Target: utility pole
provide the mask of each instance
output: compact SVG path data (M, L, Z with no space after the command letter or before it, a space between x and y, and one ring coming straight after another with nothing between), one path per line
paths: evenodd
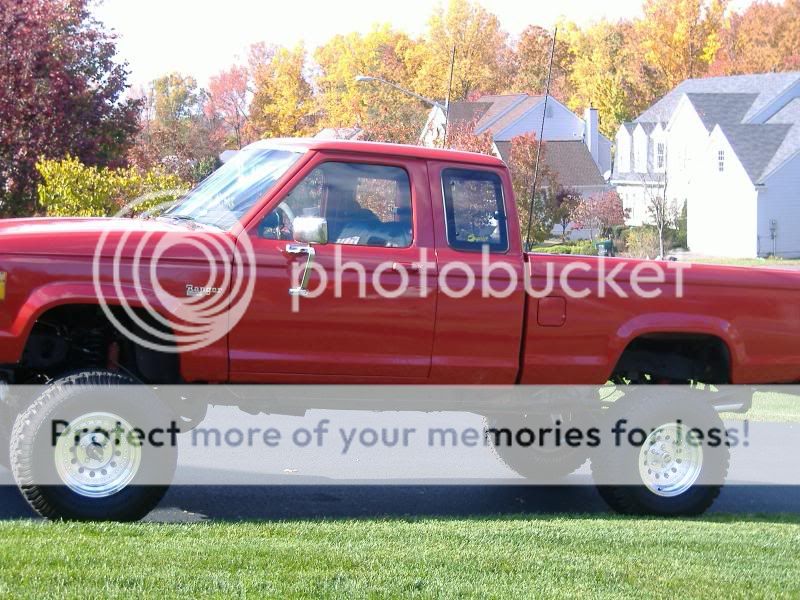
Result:
M454 73L454 69L456 50L456 45L454 45L452 49L449 80L445 106L445 117L443 141L443 148L447 148L447 140L449 116L450 108L452 85Z
M529 207L527 228L525 244L525 252L530 248L530 240L532 220L532 216L540 165L542 149L543 137L551 80L553 63L556 44L556 40L558 28L554 28L551 50L549 59L548 72L543 110L537 154L535 165L530 202Z

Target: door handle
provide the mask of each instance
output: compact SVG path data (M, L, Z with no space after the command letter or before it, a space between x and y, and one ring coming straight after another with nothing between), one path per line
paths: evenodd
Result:
M420 273L424 273L427 269L425 264L420 262L409 262L411 263L394 262L392 265L392 270L398 272L402 270L409 272Z
M313 247L307 244L288 243L285 249L286 253L290 255L298 255L305 254L307 257L302 278L299 287L290 287L288 291L291 296L308 297L308 281L310 274L311 268L315 255L315 251Z

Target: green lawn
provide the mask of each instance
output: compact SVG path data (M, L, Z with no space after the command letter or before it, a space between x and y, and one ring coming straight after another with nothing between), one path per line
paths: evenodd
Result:
M722 417L726 419L741 420L747 419L751 421L791 423L800 423L800 396L787 394L759 392L754 395L751 409L746 413L723 413Z
M745 259L723 258L704 257L688 259L685 262L715 264L737 266L752 266L772 268L785 268L800 269L800 259Z
M718 516L699 520L634 519L608 516L588 517L543 516L527 518L312 521L268 523L169 525L147 524L68 524L29 522L0 522L0 597L44 598L45 592L61 597L284 597L579 597L770 597L799 597L800 593L800 517L759 518Z

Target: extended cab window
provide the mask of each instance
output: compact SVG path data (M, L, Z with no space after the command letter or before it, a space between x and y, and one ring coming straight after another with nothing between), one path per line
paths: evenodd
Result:
M409 247L412 241L411 185L407 172L399 167L350 163L329 162L320 166L310 173L284 200L281 204L266 220L261 233L262 237L277 239L292 239L291 221L299 216L324 216L328 224L328 236L331 243L383 247Z
M445 169L442 173L443 192L446 218L447 237L449 245L455 249L480 251L485 244L493 252L504 252L508 250L508 236L501 178L496 173L465 169Z

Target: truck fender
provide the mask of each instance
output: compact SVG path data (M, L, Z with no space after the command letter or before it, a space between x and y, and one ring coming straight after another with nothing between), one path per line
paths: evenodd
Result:
M15 358L15 362L20 360L27 340L36 321L46 312L59 306L74 304L99 305L100 303L93 282L60 282L44 285L33 290L18 311L6 341L14 349L9 353ZM144 308L146 303L153 309L166 318L177 310L178 306L165 306L152 290L128 285L120 285L118 293L112 284L102 284L101 290L107 304L113 306L121 305L124 298L131 307Z
M617 365L623 353L632 341L644 335L670 333L692 335L706 335L719 338L725 343L729 351L732 370L745 359L745 346L740 334L734 325L728 321L715 316L668 312L639 314L625 322L619 327L610 341L609 355L611 371Z

